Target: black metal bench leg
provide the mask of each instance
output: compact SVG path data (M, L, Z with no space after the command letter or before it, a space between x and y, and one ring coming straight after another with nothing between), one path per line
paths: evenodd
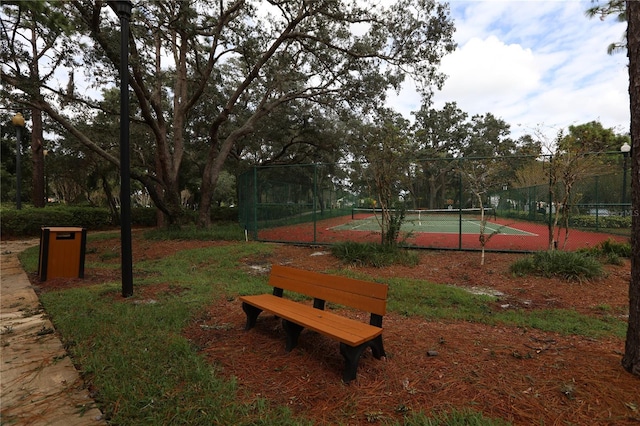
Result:
M283 328L286 333L286 352L290 352L294 348L297 346L299 336L304 327L290 321L283 319L282 322Z
M381 359L382 357L386 357L386 354L384 350L382 338L382 335L379 335L370 342L370 343L372 350L373 355L375 359Z
M248 330L255 326L257 318L262 311L263 310L256 307L245 302L242 303L242 308L246 315L247 319L246 323L245 330Z
M365 349L369 346L371 346L371 342L367 342L355 347L340 343L340 352L345 359L345 366L343 374L343 381L347 383L356 378L357 370L360 358Z

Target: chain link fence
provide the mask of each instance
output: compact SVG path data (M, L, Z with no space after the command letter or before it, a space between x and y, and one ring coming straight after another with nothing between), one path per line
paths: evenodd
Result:
M498 251L530 251L545 250L553 246L567 251L595 246L608 239L629 241L631 221L630 188L627 177L626 158L614 153L589 156L579 163L554 164L550 157L534 160L527 158L455 159L433 159L407 162L407 170L399 174L394 191L406 214L400 237L401 245L420 248L470 250L484 249ZM381 242L379 200L366 173L367 165L351 163L256 166L238 178L240 222L251 238L260 241L306 244L333 244L346 241ZM565 172L574 168L574 174Z

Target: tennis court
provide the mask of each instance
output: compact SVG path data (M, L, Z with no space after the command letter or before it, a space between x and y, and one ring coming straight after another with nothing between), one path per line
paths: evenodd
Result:
M254 237L260 241L303 244L333 244L347 241L380 243L380 227L371 213L365 224L357 213L353 212L346 215L294 224L269 227L264 227L258 230ZM461 223L452 219L442 220L431 226L428 221L422 222L422 214L416 223L415 217L403 227L402 244L410 247L436 249L478 250L482 248L479 238L479 222L468 218ZM532 251L547 250L549 246L549 232L547 224L490 216L487 221L486 236L492 235L490 240L486 241L485 248L489 250L510 251ZM565 250L573 250L596 245L611 238L620 242L628 240L627 236L613 235L606 232L595 232L573 229L565 247L565 230L555 236ZM491 229L500 229L495 234Z
M566 227L554 225L554 202L550 197L552 190L548 183L521 188L512 188L508 185L489 189L482 204L493 207L485 210L486 217L480 217L478 209L470 209L472 200L476 200L463 173L456 167L449 167L435 186L431 185L431 170L438 170L451 159L416 160L415 167L424 171L424 176L415 175L411 188L395 188L405 195L406 206L420 210L408 211L398 239L400 245L419 248L471 250L482 249L509 251L529 251L546 250L554 245L567 251L595 246L605 240L629 241L631 218L617 213L628 211L629 204L620 200L620 186L616 174L595 176L595 181L585 179L575 190L581 201L570 206L570 217ZM239 218L249 237L261 241L307 244L334 244L344 242L381 242L381 211L360 209L364 207L379 207L376 194L351 179L356 169L353 163L315 164L256 166L238 177ZM552 168L543 166L539 171L543 177ZM428 210L427 206L437 207L442 210ZM599 216L598 211L612 214ZM613 160L604 156L602 162ZM513 161L510 156L502 161Z
M469 209L406 210L405 217L401 228L402 232L413 233L475 234L480 234L484 226L484 234L498 234L518 236L535 235L530 232L503 223L498 223L494 209L490 208L467 208ZM352 220L334 227L335 231L363 231L370 232L379 231L383 213L378 209L353 208L352 213Z

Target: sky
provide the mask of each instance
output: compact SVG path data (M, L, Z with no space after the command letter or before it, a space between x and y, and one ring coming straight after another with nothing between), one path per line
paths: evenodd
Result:
M609 55L606 50L609 44L622 41L626 30L626 23L619 23L613 15L605 19L586 17L585 12L593 3L588 0L449 0L450 10L456 29L454 37L458 49L443 58L440 70L448 76L442 91L437 92L434 98L434 108L442 108L446 102L456 102L459 108L470 115L491 113L511 125L512 137L540 132L550 139L561 129L597 120L606 128L612 128L618 133L629 133L628 61L625 52ZM406 81L400 94L391 93L387 104L410 119L411 112L420 109L421 101L411 81Z

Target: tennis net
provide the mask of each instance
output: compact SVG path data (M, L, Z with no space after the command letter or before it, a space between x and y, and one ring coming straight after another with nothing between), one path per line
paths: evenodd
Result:
M405 210L405 216L404 220L410 222L435 221L448 221L452 222L467 221L479 222L482 221L482 215L484 211L484 220L496 219L495 209L491 208L465 208L463 209L409 209ZM352 220L371 220L380 219L382 214L382 209L366 208L352 208ZM394 209L389 209L391 215L398 215L400 212Z

